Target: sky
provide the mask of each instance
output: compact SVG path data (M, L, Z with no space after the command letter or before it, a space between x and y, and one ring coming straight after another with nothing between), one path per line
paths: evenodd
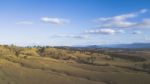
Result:
M117 44L140 43L150 43L150 0L0 0L0 44L13 44L21 46L34 45L41 45L60 46L83 45L96 45L113 44Z

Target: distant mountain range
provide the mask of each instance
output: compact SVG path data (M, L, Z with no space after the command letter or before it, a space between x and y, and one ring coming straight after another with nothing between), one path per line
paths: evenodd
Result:
M82 47L86 48L84 47L89 48L150 48L150 43L133 43L131 44L116 44L102 45L93 45L79 46L73 46L76 47Z

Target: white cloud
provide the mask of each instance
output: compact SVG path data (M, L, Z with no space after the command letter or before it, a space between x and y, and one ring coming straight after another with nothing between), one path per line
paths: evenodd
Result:
M115 31L119 32L117 33L126 33L125 30L122 30L120 29Z
M58 38L69 38L82 39L87 39L88 37L89 36L81 35L74 35L62 34L56 34L58 35L54 35L51 37Z
M140 22L134 21L130 21L130 19L132 19L136 18L141 14L145 13L149 10L145 9L144 9L140 10L141 11L125 14L119 15L111 17L103 17L96 19L96 21L100 26L98 27L103 28L139 28L150 27L150 19L145 19Z
M144 36L144 40L146 41L150 41L150 37L148 36Z
M150 18L146 18L148 19L144 19L140 22L138 22L134 25L128 28L150 28Z
M134 32L132 33L137 35L138 34L142 34L142 32L140 31L132 31Z
M30 21L20 21L15 24L22 25L20 24L26 25L30 25L34 23Z
M150 18L148 19L143 19L142 23L139 23L138 27L139 26L143 28L143 27L147 27L150 28Z
M139 12L141 13L145 13L149 10L146 9L143 9Z
M44 22L52 24L64 24L69 23L71 22L67 19L59 18L53 18L47 17L43 17L40 19Z
M106 28L108 29L101 29L89 30L85 31L84 34L100 34L107 35L119 33L125 33L125 31L123 30L118 30L110 29Z

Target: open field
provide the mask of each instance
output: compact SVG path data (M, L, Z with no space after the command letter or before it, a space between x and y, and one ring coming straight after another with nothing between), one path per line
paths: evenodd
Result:
M94 49L90 50L82 49L78 50L78 49L66 48L62 48L40 47L33 47L27 48L12 46L0 46L0 84L150 84L150 55L149 50L137 50L105 49L98 49L100 50Z

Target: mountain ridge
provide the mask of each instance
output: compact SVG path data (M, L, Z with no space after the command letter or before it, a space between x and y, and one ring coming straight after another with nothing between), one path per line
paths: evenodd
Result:
M84 45L72 46L74 47L78 47L91 48L150 48L150 43L132 43L128 44L114 44L100 45L85 45L83 46Z

